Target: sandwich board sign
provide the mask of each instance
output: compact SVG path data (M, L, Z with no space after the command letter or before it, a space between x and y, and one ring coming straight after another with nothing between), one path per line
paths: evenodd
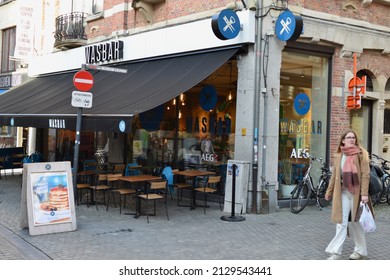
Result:
M68 160L67 162L54 162L26 163L23 167L22 195L21 204L21 228L29 228L30 235L39 235L53 233L72 231L77 229L73 188L71 168L71 164Z

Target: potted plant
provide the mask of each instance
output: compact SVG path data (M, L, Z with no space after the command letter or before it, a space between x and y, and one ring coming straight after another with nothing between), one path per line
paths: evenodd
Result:
M293 178L292 166L292 162L289 156L288 157L289 153L286 151L286 147L282 147L282 149L280 149L280 162L281 180L280 185L281 193L282 197L288 197L292 196L290 194L294 187L295 186Z

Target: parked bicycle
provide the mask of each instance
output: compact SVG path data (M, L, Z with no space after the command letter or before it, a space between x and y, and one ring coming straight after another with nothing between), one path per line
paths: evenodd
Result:
M291 212L296 214L302 211L306 206L310 198L316 200L316 205L321 209L327 205L327 201L325 199L325 195L329 182L331 176L331 172L324 161L320 158L316 158L306 153L302 156L309 159L309 166L301 182L298 183L291 193L290 206ZM310 173L314 162L320 162L322 166L321 169L321 175L316 186L314 186L312 177Z
M388 171L390 168L387 164L390 163L390 162L383 158L377 155L373 154L372 153L372 157L380 161L380 167L376 165L372 160L371 163L376 170L378 175L381 179L382 185L382 191L375 195L371 196L371 199L374 207L376 205L379 203L383 203L387 202L390 206L390 174Z

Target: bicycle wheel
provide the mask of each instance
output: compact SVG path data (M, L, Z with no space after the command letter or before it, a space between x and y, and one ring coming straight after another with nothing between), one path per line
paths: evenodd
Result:
M382 191L377 194L371 196L372 205L375 206L378 204L379 204L380 201L382 196Z
M384 194L386 196L386 200L389 205L390 205L390 177L387 177L385 180L384 184L383 186L385 191Z
M300 212L305 208L307 204L311 194L311 190L307 184L305 183L307 182L302 181L295 187L291 194L290 203L290 208L291 212L296 214Z
M322 179L318 186L317 193L317 201L320 207L324 207L329 205L329 201L325 200L325 195L328 185L328 181Z
M383 183L382 188L383 186L382 192L380 193L381 195L379 200L378 203L384 203L388 201L387 196L388 198L388 190L390 183L390 177L386 177L386 178Z

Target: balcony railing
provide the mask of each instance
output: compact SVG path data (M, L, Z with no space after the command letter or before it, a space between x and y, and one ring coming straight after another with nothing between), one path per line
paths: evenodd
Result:
M55 22L56 26L55 35L54 34L55 40L54 47L59 48L73 48L81 46L86 45L87 41L87 36L85 30L84 24L86 24L85 19L85 14L81 12L73 12L73 13L62 15L56 18Z

